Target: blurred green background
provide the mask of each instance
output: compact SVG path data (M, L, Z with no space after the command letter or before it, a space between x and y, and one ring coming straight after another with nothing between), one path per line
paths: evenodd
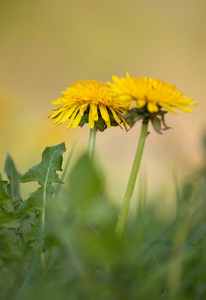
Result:
M46 0L0 0L0 150L0 168L2 172L7 150L12 155L20 172L24 173L32 165L39 163L44 148L65 141L68 151L74 139L78 141L76 148L76 157L86 149L89 133L88 126L67 131L65 130L66 124L57 127L53 121L47 118L53 108L49 102L58 98L67 85L73 81L88 79L94 79L102 81L111 81L111 75L124 76L127 70L131 77L150 77L163 80L175 85L189 97L198 102L193 114L181 112L177 115L168 114L166 120L167 125L173 127L161 136L151 130L147 140L139 177L146 175L149 195L161 188L161 202L168 202L164 198L164 191L173 193L173 170L181 177L190 174L201 166L203 159L201 140L206 129L205 112L206 37L206 0L176 0L172 1L158 0L108 0L104 1ZM121 203L136 149L141 124L137 125L127 133L118 128L110 128L103 133L98 133L97 138L96 157L106 174L108 191L115 201Z

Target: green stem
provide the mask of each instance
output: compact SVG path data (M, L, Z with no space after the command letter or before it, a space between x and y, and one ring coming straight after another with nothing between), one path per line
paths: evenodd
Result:
M95 125L94 128L90 129L89 143L88 146L88 154L91 161L91 162L93 161L94 153L95 146L96 134L97 128Z
M148 124L148 120L144 120L142 126L139 142L135 158L131 172L128 183L124 199L120 213L118 219L115 231L117 236L121 238L124 229L128 212L129 208L130 200L132 196L139 168L143 151L146 137L147 135Z

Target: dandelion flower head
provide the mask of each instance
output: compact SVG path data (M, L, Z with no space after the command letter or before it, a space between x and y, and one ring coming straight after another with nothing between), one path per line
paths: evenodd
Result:
M188 112L192 112L192 109L184 106L190 105L194 105L198 103L192 101L191 98L187 98L183 93L177 90L176 86L170 84L163 81L153 79L144 77L140 78L131 78L127 72L127 78L120 78L113 76L114 83L110 83L106 84L112 89L110 90L114 92L118 95L124 95L129 97L135 101L135 106L139 109L145 107L149 113L156 113L162 108L169 112L173 113L177 113L175 108Z
M89 123L90 128L92 129L96 123L101 122L103 125L103 130L107 127L119 125L122 129L122 122L126 128L126 121L120 116L126 113L130 106L131 100L129 99L127 100L117 96L115 92L105 87L104 83L94 80L87 80L83 81L79 81L72 84L66 89L68 90L62 92L63 95L64 96L50 103L53 105L61 105L58 107L53 109L53 113L48 117L55 120L55 124L60 124L68 120L67 130L71 126L75 129L78 125L82 127L85 123Z

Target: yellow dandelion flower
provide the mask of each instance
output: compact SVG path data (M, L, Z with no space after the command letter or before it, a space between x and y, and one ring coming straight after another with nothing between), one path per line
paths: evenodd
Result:
M192 102L191 98L187 98L183 93L177 90L176 86L170 84L163 81L153 79L144 77L140 78L131 78L127 72L127 78L120 78L113 76L114 83L110 83L106 84L112 89L110 90L121 96L126 96L136 101L135 107L139 109L145 107L149 113L156 113L162 108L163 108L172 113L178 113L173 109L176 108L188 112L192 112L193 110L184 106L190 105L194 105L198 102Z
M116 96L116 93L112 91L105 87L104 83L94 80L87 80L83 81L79 81L70 85L67 90L62 92L64 96L50 103L53 105L60 105L62 106L53 109L53 113L48 117L52 119L56 119L55 122L58 125L68 120L67 130L71 126L75 129L78 125L82 127L85 123L89 123L91 129L96 125L99 130L103 130L107 127L119 125L122 129L121 123L123 123L126 128L126 121L120 116L126 113L130 106L130 99L126 100L122 98Z

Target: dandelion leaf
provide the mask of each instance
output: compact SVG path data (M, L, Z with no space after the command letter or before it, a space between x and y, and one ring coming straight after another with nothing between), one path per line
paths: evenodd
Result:
M21 256L22 256L22 250L19 246L18 240L16 236L16 234L14 230L10 228L3 228L0 232L0 245L1 245L0 249L0 253L1 269L8 270L7 268L9 265L9 260L10 262L10 267L15 268L15 259ZM3 266L2 264L3 262Z
M206 234L206 223L204 220L204 223L199 225L198 227L190 238L189 240L192 245L195 246L196 246L205 238Z
M5 212L5 210L4 209L0 207L0 228L15 228L19 226L19 223L15 218L13 214Z
M79 209L83 209L83 211L86 207L91 205L95 200L102 186L101 181L99 177L99 174L97 173L87 155L85 155L80 158L70 175L71 192L71 196L75 204Z
M20 229L19 230L20 233L22 233L24 240L25 243L37 240L39 240L40 236L41 226L42 222L40 212L39 214L36 212L31 212L31 213L23 215L24 219L22 222L22 225ZM26 219L25 217L26 215Z
M2 207L6 212L10 213L14 213L14 204L11 198L11 197L8 196L6 192L6 188L8 184L6 181L2 181L1 178L1 173L0 176L0 207Z
M8 190L13 202L20 202L21 200L20 190L19 185L19 180L21 176L21 175L17 170L15 166L14 162L12 158L8 153L7 156L4 169L4 170L9 180Z
M49 185L50 187L50 183L53 182L62 183L57 174L56 171L62 171L61 164L62 166L62 153L66 151L64 142L60 144L55 146L50 147L46 147L42 155L42 161L37 165L28 170L21 178L20 180L22 183L34 181L38 181L41 186L45 186Z
M56 171L62 171L62 167L61 169L63 159L62 156L63 152L65 152L65 143L60 144L55 146L50 147L46 147L42 155L42 161L37 165L28 170L19 180L23 183L28 183L26 182L36 181L39 183L40 187L33 193L30 196L20 207L18 211L18 215L22 215L29 212L35 212L39 215L41 212L43 204L43 201L52 196L55 191L54 186L53 188L52 183L62 183L57 174Z

